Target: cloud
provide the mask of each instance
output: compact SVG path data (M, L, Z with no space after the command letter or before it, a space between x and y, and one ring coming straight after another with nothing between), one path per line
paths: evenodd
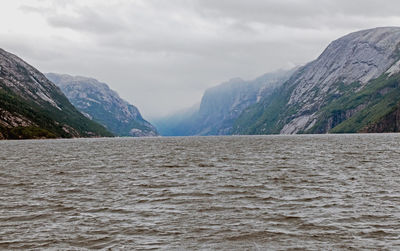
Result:
M47 22L52 26L56 28L68 28L76 31L83 32L89 32L99 34L107 34L109 35L124 30L124 26L119 19L111 18L104 18L104 16L86 7L78 10L74 15L67 15L63 14L59 15L51 15L47 18Z
M379 26L400 26L400 2L392 0L381 2L373 0L247 0L116 0L112 1L100 0L16 0L2 6L3 14L0 18L0 46L12 51L43 71L52 71L94 77L107 83L129 101L138 106L145 116L159 116L191 105L199 101L203 90L233 77L254 78L264 73L297 64L303 64L317 57L329 42L352 31Z
M398 8L400 8L400 2L392 0L385 1L384 3L371 0L354 0L350 1L344 0L304 0L300 1L296 0L288 0L284 1L278 0L271 0L267 1L261 0L244 1L238 0L221 0L217 1L209 0L198 0L199 10L205 17L226 18L243 22L256 22L265 24L282 25L291 27L312 28L323 28L328 27L337 29L342 28L350 29L352 25L360 25L357 21L353 23L352 21L363 19L368 22L367 18L387 18L398 17ZM344 19L348 21L345 25L342 21Z

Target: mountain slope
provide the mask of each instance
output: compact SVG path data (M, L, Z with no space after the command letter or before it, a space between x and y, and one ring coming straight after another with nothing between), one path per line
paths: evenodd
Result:
M374 123L392 109L399 96L394 95L393 91L397 90L397 75L400 69L400 28L394 27L386 27L360 31L352 33L332 42L318 58L301 68L293 74L291 78L269 98L264 99L244 112L236 122L234 128L234 133L241 134L261 134L280 133L284 134L301 133L356 132ZM389 100L388 105L379 105L380 109L370 107ZM358 120L357 124L351 121Z
M0 50L0 138L11 139L30 138L83 137L106 136L113 136L104 127L88 119L79 112L68 100L61 91L40 72L16 56L1 49Z
M58 85L73 105L79 109L84 114L91 119L103 125L113 133L119 136L132 136L136 137L145 136L154 136L158 135L156 129L148 122L144 120L137 108L119 97L117 93L109 88L106 84L91 78L61 74L49 73L45 75L57 85Z
M183 136L190 135L230 135L232 132L232 127L235 121L246 108L260 101L262 97L270 95L275 88L287 80L294 70L288 71L280 71L265 74L251 81L246 81L239 78L234 78L215 87L207 89L203 96L199 107L195 110L191 109L187 112L173 115L155 122L162 126L164 132L168 132L170 134Z

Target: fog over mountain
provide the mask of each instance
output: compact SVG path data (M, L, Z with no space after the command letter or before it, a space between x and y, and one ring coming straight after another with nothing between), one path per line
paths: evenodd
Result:
M329 42L353 31L376 27L400 25L399 11L400 1L388 0L383 2L370 0L335 1L323 0L286 1L270 0L231 1L191 0L173 0L169 1L151 0L121 0L117 1L87 0L52 1L47 0L2 1L0 20L0 47L23 58L43 72L56 72L93 77L112 84L111 88L120 93L122 98L136 105L145 117L158 117L198 103L205 90L234 77L253 79L265 73L304 64L316 58Z
M209 135L228 135L232 134L232 128L237 118L249 107L268 97L280 86L288 79L297 68L286 71L279 71L271 73L267 73L252 80L247 81L240 78L234 78L219 85L206 90L201 100L200 104L166 117L154 121L161 134L165 136Z

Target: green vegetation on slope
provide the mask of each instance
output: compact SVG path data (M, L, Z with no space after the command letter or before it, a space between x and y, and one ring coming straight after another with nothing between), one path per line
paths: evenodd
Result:
M263 134L278 134L284 125L285 118L290 117L298 107L287 106L287 104L294 87L295 86L290 86L290 82L286 82L283 86L277 89L272 93L264 98L263 101L252 106L243 112L235 122L233 129L233 134L246 134L250 135Z
M0 132L4 138L26 138L61 137L66 138L84 136L82 137L99 136L113 136L104 127L88 119L75 109L63 95L55 94L58 101L60 101L60 105L61 111L49 104L44 107L40 106L34 102L28 101L20 97L4 86L0 90L0 108L13 114L16 114L24 117L35 123L37 125L24 128L17 127L11 128L0 127ZM65 131L63 127L67 128L70 132Z
M347 102L343 104L343 109L354 107L358 105L365 105L366 107L356 113L351 117L333 128L330 132L335 133L358 132L366 127L379 121L383 117L395 109L400 100L400 87L399 89L400 74L395 75L388 78L386 74L371 82L365 89L360 92L350 96Z
M399 74L389 77L385 74L367 84L365 88L358 92L353 90L361 84L357 83L354 83L348 87L352 90L347 90L344 95L327 103L317 115L318 119L315 125L305 133L323 133L327 131L334 133L353 133L358 132L367 126L376 122L388 113L391 112L400 100L400 93L399 82L400 76Z
M140 115L137 119L129 119L131 120L126 119L126 123L121 123L121 121L116 118L115 114L121 113L118 106L109 107L110 110L105 109L105 105L97 102L85 101L90 103L90 106L82 108L82 111L90 115L93 119L95 121L105 126L112 132L116 135L123 136L129 136L130 132L133 128L141 130L145 132L150 132L152 128L151 128L144 123L146 123ZM84 101L77 99L71 99L72 103L77 105L77 107L81 107L78 105ZM94 97L93 100L99 99L98 97ZM87 98L91 98L89 94Z
M45 129L38 127L34 126L20 127L8 128L1 126L0 127L0 133L2 137L2 138L11 139L30 139L51 138L56 138L57 136L49 131Z
M279 133L279 129L275 124L279 117L279 116L286 106L287 100L285 97L284 92L278 92L283 90L277 90L275 94L272 99L267 99L261 104L257 104L250 107L242 113L236 121L234 125L234 134L274 134Z
M356 90L362 86L359 82L355 82L349 85L338 83L337 87L342 96L335 94L331 95L325 100L325 104L317 114L317 119L315 125L310 129L302 133L352 133L364 131L379 121L385 116L395 111L400 101L400 74L389 76L386 73L378 78L369 82L360 92ZM234 134L275 134L279 133L283 126L291 120L291 115L295 113L299 107L287 104L293 88L289 88L290 84L289 82L258 104L254 105L245 111L238 119L235 123Z

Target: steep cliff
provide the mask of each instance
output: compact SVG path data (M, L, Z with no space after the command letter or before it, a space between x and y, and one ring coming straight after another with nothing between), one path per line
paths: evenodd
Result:
M16 56L1 49L0 50L0 138L7 139L36 138L75 137L86 137L113 136L104 127L88 119L84 116L71 104L58 87L53 84L40 72Z
M144 119L137 108L121 98L119 96L116 92L110 89L109 86L96 80L96 79L78 76L72 76L64 74L47 73L46 76L57 85L60 87L71 103L81 111L85 115L89 118L103 125L114 134L120 136L131 136L135 137L150 136L158 136L157 129Z
M288 81L271 96L263 98L261 102L245 111L236 122L233 131L239 134L264 134L279 133L283 134L304 133L349 132L356 132L369 125L374 123L391 110L398 101L400 96L396 96L398 81L398 74L400 70L400 27L386 27L366 30L352 33L332 42L318 58L296 71Z
M368 125L364 128L360 130L360 132L369 133L373 132L374 133L395 132L400 132L400 105L398 105L398 106L394 108L388 113L382 117L377 121L374 123Z
M203 96L199 108L191 109L156 121L155 123L161 126L164 135L178 135L182 136L189 135L228 135L232 134L232 127L235 121L244 110L250 106L259 102L262 98L270 95L272 91L286 81L294 71L294 69L287 71L279 71L265 74L251 81L246 81L239 78L234 78L215 87L206 90Z

